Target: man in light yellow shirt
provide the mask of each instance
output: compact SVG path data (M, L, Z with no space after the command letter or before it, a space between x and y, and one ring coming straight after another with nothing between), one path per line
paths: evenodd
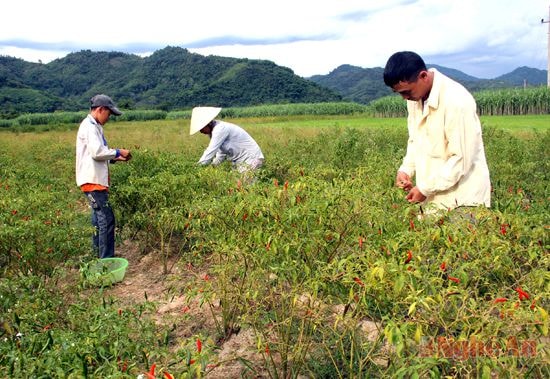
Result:
M490 198L491 190L489 172L485 156L481 127L474 98L463 86L434 69L428 70L422 58L414 52L402 51L392 55L385 66L384 75L384 82L407 101L408 117L407 121L409 137L406 154L396 177L396 185L407 192L406 199L412 203L427 203L438 209L451 209L462 206L482 206L490 207ZM416 183L412 182L413 175Z

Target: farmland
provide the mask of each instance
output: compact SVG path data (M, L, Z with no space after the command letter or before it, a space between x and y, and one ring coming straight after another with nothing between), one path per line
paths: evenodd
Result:
M188 119L111 122L104 128L109 145L132 149L133 161L113 165L111 198L118 222L117 254L131 261L125 281L109 288L91 288L83 282L78 269L91 259L89 209L74 182L75 125L30 132L0 130L0 377L135 378L139 373L154 372L159 378L168 373L176 378L271 377L359 378L364 377L548 377L549 239L549 173L550 116L483 116L484 137L493 188L491 209L470 209L471 217L461 217L454 212L419 219L419 206L407 204L401 191L393 186L394 174L404 154L407 136L404 118L374 118L354 114L341 116L273 116L230 119L246 128L262 148L267 162L252 185L243 181L230 167L197 167L195 163L207 143L206 136L188 136Z

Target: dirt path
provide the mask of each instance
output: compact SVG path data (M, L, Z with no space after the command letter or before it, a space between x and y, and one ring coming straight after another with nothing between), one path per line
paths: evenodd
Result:
M156 312L154 318L158 324L167 327L171 326L170 339L170 346L175 351L193 336L200 333L215 336L216 327L212 312L206 304L200 305L198 299L187 299L185 295L185 285L192 281L194 276L207 274L195 268L183 267L177 262L177 258L173 257L168 262L170 274L163 274L162 260L154 254L142 254L137 246L129 242L125 242L117 251L117 256L125 258L129 261L129 265L124 280L109 288L105 289L105 293L118 299L122 306L138 304L147 300L157 304ZM220 364L211 368L206 377L210 379L221 379L242 378L246 367L236 359L241 358L250 362L257 371L253 374L249 371L245 377L258 378L267 377L262 366L263 361L261 355L256 352L253 332L249 330L244 330L221 343L217 352L217 360ZM214 308L214 313L220 310Z

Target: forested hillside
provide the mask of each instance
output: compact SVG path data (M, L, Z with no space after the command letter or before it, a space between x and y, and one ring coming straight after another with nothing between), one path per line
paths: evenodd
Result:
M383 83L383 68L378 67L372 68L364 68L348 65L342 65L326 75L315 75L309 79L340 94L345 100L365 104L384 96L390 95L392 91ZM433 67L462 84L472 92L488 89L497 89L527 86L534 86L547 85L547 71L526 67L518 68L510 73L491 79L480 79L466 74L458 70L433 64L427 64L428 67Z
M43 112L81 110L87 108L89 99L96 93L106 93L112 96L123 109L161 109L168 110L188 108L197 105L242 106L276 103L299 103L337 101L342 98L331 90L296 75L290 69L279 66L270 61L207 56L191 53L186 49L175 47L166 47L145 58L120 52L93 52L88 50L70 54L47 64L33 63L10 57L0 57L0 117L12 117L24 112Z
M94 52L87 50L73 53L46 64L28 62L16 58L0 56L0 118L9 119L24 113L41 113L59 111L77 111L87 109L89 99L96 93L106 93L112 96L122 109L153 109L170 111L190 108L197 105L215 105L225 107L235 107L265 104L331 102L343 100L364 104L393 93L382 81L383 67L365 68L348 65L341 65L328 74L304 78L294 74L290 69L265 60L241 59L216 56L203 56L178 47L166 47L145 58L135 55L118 52ZM451 68L428 64L463 84L471 91L517 87L546 85L547 71L526 67L521 67L509 73L493 79L480 79Z

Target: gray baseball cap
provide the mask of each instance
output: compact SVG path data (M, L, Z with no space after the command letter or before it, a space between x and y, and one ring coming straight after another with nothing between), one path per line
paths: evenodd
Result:
M105 107L109 109L110 110L112 114L118 116L122 114L122 112L118 109L113 101L109 96L102 94L98 94L91 98L91 108L101 107Z

